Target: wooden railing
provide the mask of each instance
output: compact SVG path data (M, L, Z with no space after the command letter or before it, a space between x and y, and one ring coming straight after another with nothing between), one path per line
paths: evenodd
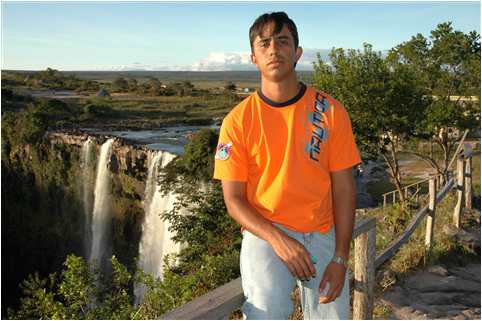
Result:
M439 174L430 177L402 187L402 190L406 199L410 198L414 199L417 203L420 199L421 193L421 188L423 184L427 184L432 179L434 179L438 188L440 188L442 184L443 180L443 174ZM386 207L389 203L386 201L391 200L391 204L395 204L397 201L397 195L399 191L395 190L382 194L383 200L383 207Z
M438 192L435 178L429 179L429 202L413 217L406 230L385 249L380 254L376 256L376 219L372 217L359 219L356 220L352 237L354 241L354 286L353 309L353 319L372 319L374 298L375 270L395 255L402 245L406 243L419 225L426 217L426 233L425 242L427 253L429 255L433 243L434 223L436 216L436 206L448 193L453 188L457 189L457 201L453 215L453 222L455 226L460 227L461 215L463 207L471 208L471 191L472 187L471 170L471 152L467 152L463 155L459 155L457 162L457 175L449 180ZM232 311L239 309L244 301L244 297L241 284L241 277L232 281L185 304L161 316L161 319L226 319Z

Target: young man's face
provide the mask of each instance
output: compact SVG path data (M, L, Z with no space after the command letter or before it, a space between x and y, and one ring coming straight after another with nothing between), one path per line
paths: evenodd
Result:
M250 58L260 71L263 77L264 78L274 82L279 82L290 76L294 71L294 66L301 56L302 52L301 47L295 48L294 40L288 28L284 25L282 29L279 33L274 35L273 32L275 26L273 22L265 26L262 33L255 38L253 44L253 51Z

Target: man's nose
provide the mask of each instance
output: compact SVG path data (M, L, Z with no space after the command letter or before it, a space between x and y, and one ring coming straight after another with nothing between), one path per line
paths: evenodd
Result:
M270 42L269 51L270 55L273 55L278 53L279 47L279 46L276 40L274 39L273 38Z

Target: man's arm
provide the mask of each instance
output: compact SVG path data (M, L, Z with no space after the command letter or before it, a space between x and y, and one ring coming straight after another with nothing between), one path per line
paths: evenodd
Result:
M348 259L350 244L352 237L354 223L356 203L356 187L352 172L352 166L350 168L338 171L331 172L333 205L336 236L336 242L335 255ZM327 303L336 299L340 294L343 287L346 270L343 265L331 262L326 269L320 285L320 290L324 289L327 282L330 282L330 290L324 299L320 300L320 303Z
M315 275L316 271L311 260L311 256L302 244L290 237L257 212L249 203L246 196L246 182L230 181L223 180L222 183L224 199L230 216L246 229L252 233L268 242L273 248L275 252L287 266L291 273L296 277L303 279L309 279Z

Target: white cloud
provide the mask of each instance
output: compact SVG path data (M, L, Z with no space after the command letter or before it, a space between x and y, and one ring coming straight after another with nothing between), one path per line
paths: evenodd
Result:
M118 71L233 71L256 70L256 66L251 63L250 56L250 52L210 52L207 57L190 65L155 65L143 64L139 62L135 62L131 64L118 66L104 66L95 68L95 70ZM317 60L316 53L320 53L321 57L325 62L328 61L329 49L304 49L303 54L297 66L297 70L312 70L312 63Z
M237 53L211 52L208 57L201 60L197 62L190 66L190 70L195 71L217 71L240 70L255 70L255 66L251 64L249 52Z
M223 71L246 70L256 70L256 67L250 62L250 52L234 53L212 52L205 58L200 61L193 64L189 70L196 71ZM319 51L323 60L327 61L330 50L326 49L305 49L303 54L297 66L297 70L311 70L313 62L317 60L316 55Z

